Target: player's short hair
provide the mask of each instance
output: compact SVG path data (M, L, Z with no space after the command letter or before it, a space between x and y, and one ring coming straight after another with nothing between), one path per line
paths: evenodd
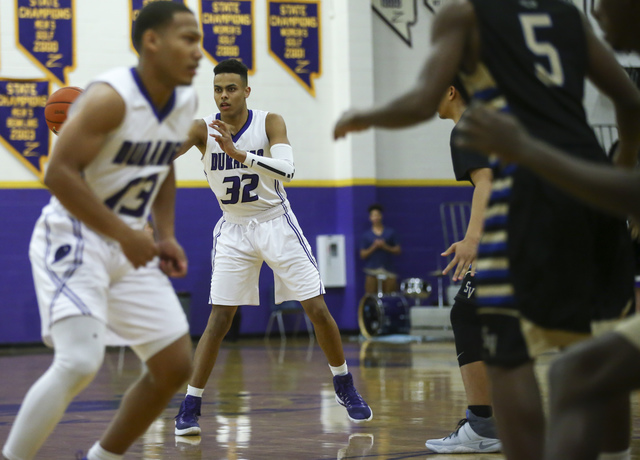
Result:
M214 68L214 75L225 73L231 73L240 75L242 81L245 86L248 86L248 70L247 66L240 61L236 59L228 59L219 62Z
M371 212L376 210L382 213L384 212L384 209L382 205L377 203L374 203L368 207L368 213L372 213Z
M470 99L469 95L460 78L456 75L451 83L451 87L452 85L460 95L465 103L465 104L469 104L471 100Z
M172 1L155 1L148 4L141 9L133 28L132 37L133 44L136 51L140 52L142 42L142 38L145 32L150 29L154 30L158 30L169 25L172 21L175 13L182 12L193 13L188 7L181 3L176 3Z

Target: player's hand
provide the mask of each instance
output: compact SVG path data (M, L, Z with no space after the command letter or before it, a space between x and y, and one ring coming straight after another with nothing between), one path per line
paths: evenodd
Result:
M175 238L167 238L158 242L160 261L160 268L167 276L177 278L183 277L187 274L188 262L183 249Z
M488 155L495 154L508 163L522 160L523 145L527 144L530 138L525 129L514 116L484 107L480 105L472 105L463 115L457 125L453 140L454 144L458 147L475 150Z
M383 248L385 244L385 240L383 239L375 239L373 243L373 247L374 249Z
M119 240L123 252L135 269L145 265L160 253L151 233L145 230L139 230L129 229Z
M475 240L465 238L464 240L454 243L444 252L441 255L445 257L454 254L454 257L441 274L446 275L449 271L455 267L455 270L452 276L452 280L455 281L462 280L471 265L471 275L475 276L477 251L479 242Z
M208 126L214 129L219 133L217 134L210 134L218 144L222 150L233 158L235 151L235 146L233 142L231 131L228 124L220 120L215 119Z
M349 110L342 115L336 124L334 128L334 139L338 139L346 136L350 132L355 132L364 130L368 129L370 125L359 120L358 120L360 112L356 110Z

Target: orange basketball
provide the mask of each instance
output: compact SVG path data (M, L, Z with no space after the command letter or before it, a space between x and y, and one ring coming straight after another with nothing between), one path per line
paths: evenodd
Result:
M54 134L58 134L59 130L66 119L69 108L74 101L83 91L81 88L73 86L60 88L52 94L51 94L46 103L45 108L45 116L46 122L49 128Z

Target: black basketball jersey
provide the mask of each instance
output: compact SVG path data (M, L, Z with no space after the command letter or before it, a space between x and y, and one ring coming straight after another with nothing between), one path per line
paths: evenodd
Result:
M484 168L490 168L489 158L475 151L459 147L454 143L454 139L456 131L456 125L454 127L451 134L450 143L450 149L454 173L457 181L469 181L475 186L472 181L470 173L474 170Z
M588 64L587 48L584 27L579 11L571 4L561 0L470 0L474 7L481 40L481 61L492 78L497 88L487 88L486 75L484 86L479 93L477 87L473 90L474 96L484 98L501 94L506 99L507 109L520 119L531 134L576 155L598 161L604 161L604 155L591 128L588 124L583 106L584 84ZM470 76L461 76L467 81Z

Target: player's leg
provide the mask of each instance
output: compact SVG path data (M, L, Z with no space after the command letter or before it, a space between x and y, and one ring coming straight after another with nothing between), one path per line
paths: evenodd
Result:
M258 257L245 236L246 226L238 224L231 224L221 219L214 230L212 257L212 274L209 299L212 309L205 329L197 345L194 357L194 368L188 383L187 390L176 419L175 434L181 436L199 435L201 431L198 421L201 409L202 398L206 384L215 365L222 341L230 328L239 305L259 305L258 281L262 259Z
M552 366L550 372L550 418L545 459L556 459L599 458L597 453L603 445L606 427L610 422L608 408L617 400L624 402L628 400L630 392L640 387L640 369L637 365L640 359L640 320L634 318L620 325L617 331L579 344L566 351ZM607 451L619 451L618 459L625 458L624 451L613 447ZM629 432L618 433L619 437L628 438Z
M55 351L53 362L49 368L29 390L22 404L3 450L3 455L10 460L28 460L34 458L39 449L61 419L68 405L74 397L90 383L101 365L104 357L105 324L92 317L88 316L73 316L58 321L50 329Z
M372 420L372 411L355 388L352 376L348 369L344 354L339 328L329 311L323 297L324 289L318 269L310 247L293 213L289 213L259 225L256 233L255 242L260 248L265 260L274 271L275 293L275 304L288 300L299 300L314 326L316 336L320 346L327 357L332 374L337 401L346 408L350 420L357 422Z
M534 370L534 361L512 367L489 365L487 367L492 386L493 405L498 429L502 443L502 449L507 459L532 460L538 460L542 458L544 442L544 429L545 425L542 402Z
M340 332L338 327L327 306L322 295L318 295L309 299L300 301L307 315L312 322L317 340L327 359L330 366L335 367L340 366L345 363L345 359Z
M233 319L238 307L214 305L212 305L210 315L205 329L196 347L194 358L194 367L193 372L189 380L189 385L195 388L204 389L211 373L215 365L222 341L232 325Z
M123 455L136 439L144 433L155 419L161 414L173 396L189 377L191 370L191 341L189 335L183 335L167 345L168 339L162 339L158 341L133 347L145 362L147 370L127 391L123 397L119 409L99 442L94 445L89 452L88 459L100 458L98 452L106 452L118 455ZM148 359L144 358L147 353L153 354ZM162 347L159 351L154 352L158 347Z
M475 279L467 272L451 310L451 321L456 348L457 357L468 405L465 418L461 420L456 430L444 438L427 440L425 444L430 450L440 453L498 452L502 447L497 435L491 400L489 381L485 364L482 360L482 339L480 318L477 314L477 305L473 296L475 289Z

